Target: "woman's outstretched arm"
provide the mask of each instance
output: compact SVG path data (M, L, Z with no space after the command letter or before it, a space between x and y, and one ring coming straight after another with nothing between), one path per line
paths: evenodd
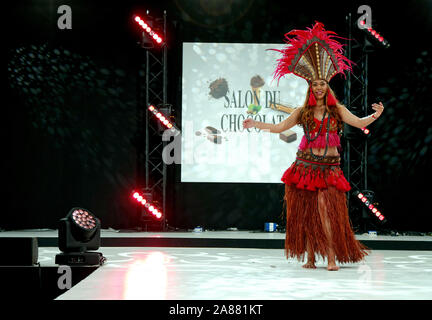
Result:
M266 131L270 131L272 133L280 133L285 131L289 129L295 125L299 122L299 118L300 108L296 108L290 115L287 119L284 120L277 124L266 123L262 122L256 121L250 118L244 120L243 124L243 128L248 128L255 127L262 130Z
M338 104L338 110L342 120L346 123L350 125L358 128L362 128L366 127L378 118L382 113L384 109L384 105L380 102L379 104L374 103L373 105L372 103L372 109L374 109L375 113L365 117L361 118L358 117L351 113L345 106Z

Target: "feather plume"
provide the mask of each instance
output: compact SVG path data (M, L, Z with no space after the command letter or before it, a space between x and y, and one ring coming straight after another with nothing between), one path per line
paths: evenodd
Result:
M280 79L287 74L292 73L309 81L320 79L324 79L328 81L335 75L340 73L345 76L345 71L352 72L352 66L353 62L344 56L343 44L339 43L335 38L346 39L338 36L334 31L326 31L323 24L316 21L312 28L307 28L307 30L293 30L285 34L285 41L288 45L283 49L270 49L281 53L282 57L277 60L277 65L273 75L274 79L278 79L278 84Z

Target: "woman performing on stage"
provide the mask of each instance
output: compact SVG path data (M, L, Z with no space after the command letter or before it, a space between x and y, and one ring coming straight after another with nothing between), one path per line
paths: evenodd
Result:
M331 31L326 31L322 23L316 22L314 26L305 30L293 30L285 35L288 44L284 50L275 50L282 54L273 77L279 79L287 74L292 73L308 81L309 86L303 106L292 112L288 118L277 124L259 122L249 118L243 121L243 128L254 127L274 133L281 133L297 124L302 126L304 132L295 161L284 173L281 179L285 184L284 204L286 208L286 227L285 254L287 258L295 257L300 261L304 261L304 256L307 251L307 262L303 268L316 268L315 263L317 254L328 261L327 270L334 271L340 269L335 263L351 263L361 261L367 254L368 249L355 239L348 213L346 194L351 188L340 168L340 156L338 152L343 123L359 128L364 128L380 117L384 109L383 104L372 104L375 113L363 118L357 117L338 101L329 85L329 81L337 74L351 71L351 62L343 54L342 44L333 39L336 34Z

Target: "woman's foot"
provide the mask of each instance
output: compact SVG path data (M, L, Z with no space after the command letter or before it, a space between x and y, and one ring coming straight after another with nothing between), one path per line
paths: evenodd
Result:
M309 261L301 267L306 268L316 269L315 262L313 261Z
M336 264L335 262L336 260L335 254L333 249L330 246L329 250L329 254L327 258L328 258L328 265L327 270L330 271L335 271L339 270L339 268Z
M339 267L333 262L329 262L328 265L327 270L330 271L335 271L339 270Z

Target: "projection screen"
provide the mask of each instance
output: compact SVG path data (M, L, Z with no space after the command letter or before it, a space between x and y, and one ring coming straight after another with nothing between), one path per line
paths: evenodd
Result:
M295 159L295 155L303 133L302 127L296 126L280 134L267 132L255 128L243 129L243 120L250 117L258 121L277 124L287 118L293 110L304 103L307 89L307 81L289 74L278 82L272 79L277 60L281 57L280 53L269 49L281 49L285 44L210 43L183 43L182 77L182 119L181 142L181 182L255 183L282 183L280 179L283 173Z

